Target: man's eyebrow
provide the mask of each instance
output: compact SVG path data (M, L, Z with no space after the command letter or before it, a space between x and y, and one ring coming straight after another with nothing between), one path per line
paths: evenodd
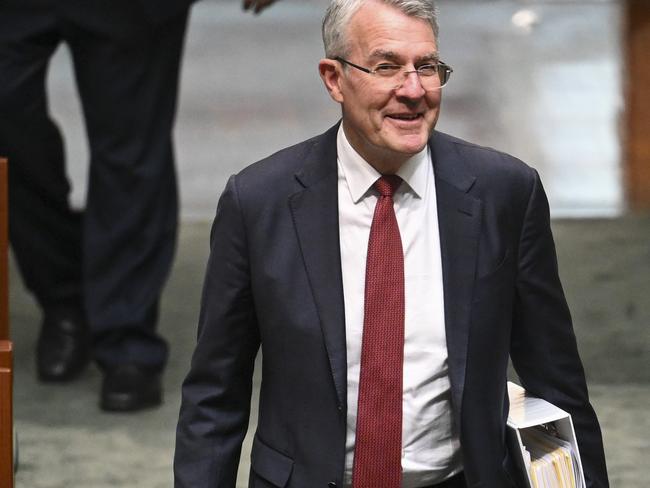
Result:
M393 51L381 49L377 49L371 53L369 59L372 61L383 59L388 60L392 62L399 63L404 58L397 53ZM415 63L418 64L424 62L439 61L439 54L436 50L432 52L421 56L419 56L415 59Z
M386 50L382 49L377 49L370 54L370 59L373 60L384 59L389 60L395 62L399 60L399 55L393 51Z
M416 63L426 62L430 62L433 61L438 62L440 58L438 53L439 52L435 51L433 52L416 58Z

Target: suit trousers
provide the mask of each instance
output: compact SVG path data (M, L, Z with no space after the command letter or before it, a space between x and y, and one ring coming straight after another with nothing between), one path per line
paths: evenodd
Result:
M95 357L102 367L128 362L136 362L162 369L167 357L167 344L155 331L159 298L172 263L176 240L178 203L172 141L180 64L188 13L187 9L157 25L146 18L137 2L109 2L105 0L5 0L0 6L0 153L10 159L10 240L26 287L34 294L44 312L62 306L84 306L95 341ZM88 188L85 211L74 210L69 203L70 184L66 176L63 138L47 109L46 76L50 57L63 42L69 48L84 116L90 156Z
M463 472L455 475L440 483L435 484L430 486L424 487L422 488L467 488L467 486Z

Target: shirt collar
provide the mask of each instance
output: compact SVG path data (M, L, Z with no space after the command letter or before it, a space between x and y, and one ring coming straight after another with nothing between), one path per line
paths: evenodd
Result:
M382 175L369 164L350 144L343 130L343 124L340 124L337 136L337 151L339 164L349 188L351 197L354 203L358 203L367 193L374 183ZM407 184L416 197L423 198L426 190L428 170L428 166L431 162L428 145L423 150L409 158L400 168L397 173Z

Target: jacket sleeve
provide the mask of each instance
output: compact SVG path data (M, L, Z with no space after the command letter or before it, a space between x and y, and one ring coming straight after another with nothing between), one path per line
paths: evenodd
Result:
M547 400L571 414L575 429L587 486L603 488L609 486L600 428L594 411L589 401L584 372L579 356L570 314L559 277L555 247L551 231L548 204L539 176L535 173L520 237L517 276L515 311L511 347L512 362L523 386L533 394Z
M211 249L204 284L196 347L192 358L190 370L183 384L181 406L176 435L174 462L175 488L235 488L242 442L247 429L250 407L254 361L260 342L251 290L251 280L245 224L237 190L236 177L232 176L228 182L219 202L211 234Z

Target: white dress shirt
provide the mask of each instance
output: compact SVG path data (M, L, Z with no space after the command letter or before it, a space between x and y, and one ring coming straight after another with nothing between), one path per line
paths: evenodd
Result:
M403 181L393 198L404 254L405 286L405 342L404 346L402 452L403 488L416 488L440 482L462 469L458 436L452 424L444 314L441 259L434 174L428 147L407 161L397 172ZM378 192L371 186L381 175L354 150L348 141L341 125L337 137L339 226L346 327L347 369L347 423L345 485L351 485L355 438L364 309L365 269L369 234Z

